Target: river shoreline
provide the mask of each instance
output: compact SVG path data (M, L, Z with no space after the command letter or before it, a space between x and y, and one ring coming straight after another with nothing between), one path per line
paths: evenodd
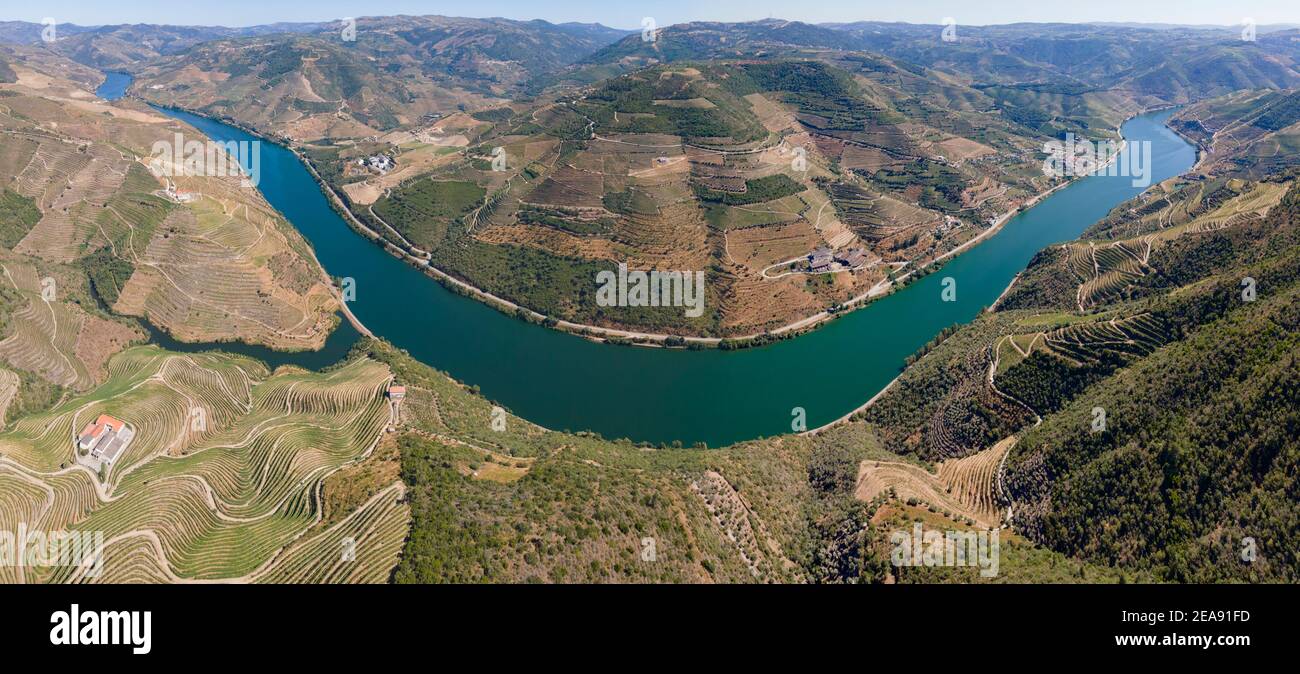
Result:
M993 225L955 248L919 265L891 282L887 280L837 306L768 330L739 336L717 337L645 332L578 323L546 315L489 292L433 266L428 259L397 243L362 222L351 209L347 201L322 177L312 161L291 140L273 136L234 119L212 116L183 106L154 104L141 96L126 94L148 105L183 112L226 124L291 152L305 166L332 207L354 231L368 238L392 256L419 270L451 291L478 301L504 314L566 334L605 344L677 349L704 348L735 350L765 346L775 341L796 338L868 306L874 301L906 287L908 280L970 250L1001 232L1011 219L1030 210L1047 197L1087 176L1075 176L1036 194L1022 204L1001 214ZM343 314L361 334L373 337L372 333L344 303L339 295ZM1125 143L1122 132L1117 129L1122 151ZM1142 111L1130 119L1153 111Z
M1022 204L1001 214L993 225L955 248L919 265L891 282L887 280L860 295L845 301L832 310L826 310L766 331L737 336L715 337L645 332L578 323L548 316L491 293L437 268L426 258L384 236L361 221L352 211L347 202L325 181L309 158L295 146L272 139L268 139L294 154L307 168L333 207L355 231L381 246L389 254L413 266L451 290L481 302L505 314L564 333L601 343L658 348L680 348L700 347L733 350L767 345L773 341L794 338L811 332L824 324L850 314L906 286L910 278L967 251L999 233L1012 218L1029 210L1046 198L1086 176L1073 177L1036 194ZM237 122L214 118L258 137L264 137L261 133ZM176 108L200 116L199 112Z
M351 209L348 202L322 177L312 161L289 139L268 134L234 119L210 116L202 112L177 105L161 105L129 92L125 94L151 106L175 110L223 123L289 151L306 167L332 207L355 232L369 239L390 255L417 269L450 291L480 302L506 315L559 332L603 344L675 349L701 348L731 350L759 347L810 333L826 324L865 308L873 302L905 287L910 279L966 252L1000 233L1009 221L1038 205L1042 200L1088 176L1075 176L1036 194L1022 204L1001 214L993 225L955 248L919 265L892 281L885 280L863 293L829 309L765 331L738 336L716 337L645 332L578 323L546 315L489 292L436 267L425 257L393 241L361 221ZM336 287L332 285L340 302L342 313L361 334L371 337L375 336L349 308ZM1123 121L1115 130L1122 152L1128 143L1122 132L1122 125L1135 118L1164 108L1141 111ZM1117 153L1099 170L1116 161Z
M1004 221L1005 236L988 236L942 262L944 274L933 274L939 263L919 270L860 311L846 312L795 339L774 339L763 349L608 349L596 337L575 341L563 330L541 330L540 314L517 312L470 297L452 281L427 284L432 274L417 256L409 256L375 230L365 235L323 188L313 165L274 138L262 152L266 198L308 239L330 279L353 278L363 292L348 305L377 335L455 379L481 387L482 395L547 428L589 430L608 438L722 446L757 437L790 434L791 408L806 408L808 426L820 428L861 410L863 399L876 399L905 368L909 357L951 326L968 323L995 300L1036 251L1054 242L1073 240L1083 229L1134 193L1128 181L1105 178L1069 182L1074 188ZM220 141L263 137L228 123L174 109L166 112ZM1137 122L1132 130L1138 138L1152 138L1164 152L1188 146L1160 128L1161 118ZM962 283L962 302L940 302L940 276L953 276Z
M850 421L856 416L870 408L898 383L916 363L906 367L882 389L863 404L839 418L818 427L798 434L802 436L815 436ZM1143 115L1180 107L1178 106L1163 106L1155 108L1143 110L1122 122L1116 129L1116 133L1120 139L1120 150L1104 164L1098 167L1098 171L1110 166L1127 147L1128 141L1123 135L1122 126L1130 120ZM1179 175L1183 175L1199 167L1204 158L1199 144L1192 139L1188 138L1166 123L1165 127L1189 144L1197 148L1197 160L1194 165ZM1011 291L1024 274L1023 270L1014 275L994 302L989 307L989 311L994 311ZM1026 207L1031 207L1044 197L1074 181L1067 181L1036 197ZM991 229L990 233L1004 225L1010 218L999 222L996 228ZM977 242L973 239L962 246ZM961 247L951 252L956 253ZM1150 189L1153 185L1143 190Z

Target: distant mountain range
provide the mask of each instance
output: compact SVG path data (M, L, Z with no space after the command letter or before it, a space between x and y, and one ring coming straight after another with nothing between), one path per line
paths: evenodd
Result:
M452 62L465 55L457 49L475 41L484 57L512 60L515 56L531 65L561 62L567 64L593 50L629 33L597 24L570 23L552 24L541 20L515 21L504 19L469 19L442 17L402 17L361 18L356 20L358 43L383 52L378 39L396 39L395 49L427 47L425 54L436 61L447 51ZM145 24L100 26L81 26L74 24L57 24L55 50L84 64L107 69L122 68L156 57L176 54L204 42L276 35L297 35L339 39L344 27L341 21L326 22L278 23L238 28L195 26L176 26ZM42 45L43 24L17 21L0 22L0 44ZM496 37L509 37L517 41L496 44ZM451 44L437 44L450 39Z
M119 68L163 55L177 53L203 42L222 39L284 33L309 33L321 30L327 23L279 23L260 26L234 28L143 24L87 27L74 24L56 24L54 50L85 65L107 69ZM42 45L42 36L46 26L37 22L0 22L0 44Z

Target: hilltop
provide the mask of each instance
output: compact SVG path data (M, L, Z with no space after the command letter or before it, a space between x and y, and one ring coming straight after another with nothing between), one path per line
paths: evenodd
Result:
M575 94L445 118L423 127L348 146L312 144L306 153L361 220L434 266L472 285L553 318L620 329L722 337L753 334L785 325L888 285L890 273L940 256L987 230L998 218L1054 184L1037 169L1034 141L1021 126L969 109L956 109L929 102L930 84L886 60L850 54L831 60L796 58L678 63L647 68L596 84ZM708 316L690 320L642 308L598 307L590 280L621 263L635 270L706 271ZM807 258L821 247L843 259L832 274L811 274ZM355 163L377 153L393 156L397 169L376 175Z
M565 76L574 81L588 82L639 67L682 60L781 56L793 53L864 53L893 59L926 80L968 90L957 96L943 92L957 103L988 111L994 110L1043 135L1058 137L1068 131L1097 138L1139 110L1180 104L1248 88L1288 88L1300 85L1294 29L1262 32L1254 42L1242 41L1238 30L1218 28L1153 28L1066 24L1015 24L996 26L953 26L951 39L943 39L945 26L873 22L815 25L774 19L747 23L688 23L661 28L651 43L632 35L572 66Z
M354 26L336 23L299 34L282 33L206 41L181 52L134 64L129 69L139 78L134 90L154 101L199 111L210 116L233 118L266 134L294 139L347 138L367 136L462 111L489 108L522 94L526 82L550 73L594 51L625 33L597 25L438 17L387 17L357 19Z
M1171 121L1171 126L1198 144L1204 154L1199 168L1206 173L1223 174L1257 178L1295 165L1300 157L1300 92L1250 89L1203 101L1180 110Z
M176 54L204 42L222 39L279 33L315 33L329 24L316 23L283 23L237 28L210 26L177 26L146 24L99 26L80 26L75 24L59 23L54 26L54 43L46 43L42 35L48 27L43 24L17 21L0 22L0 44L6 44L48 48L55 53L87 66L103 70L123 69L163 55Z
M1286 542L1296 535L1290 474L1296 470L1295 416L1298 285L1296 253L1300 235L1300 192L1290 171L1268 173L1255 181L1234 177L1194 173L1163 182L1113 211L1079 240L1041 251L993 311L959 329L919 358L894 387L859 417L877 429L887 449L925 459L974 461L997 450L1006 452L998 499L1015 531L1054 550L1103 565L1146 570L1161 578L1180 582L1285 581L1295 578L1295 558ZM1239 553L1247 539L1267 550L1262 563L1244 564ZM1220 157L1225 168L1247 165L1249 156Z
M436 17L360 19L355 42L346 41L336 25L309 33L221 39L137 65L134 92L151 101L237 121L300 148L363 225L458 281L543 318L615 331L709 338L753 337L845 309L889 290L895 277L955 250L1059 182L1038 170L1044 141L1071 133L1095 140L1116 140L1120 122L1140 111L1214 97L1249 86L1287 88L1300 82L1288 30L1271 31L1248 43L1221 29L1051 25L957 27L956 40L944 41L937 26L860 23L821 26L782 20L730 23L701 22L659 27L649 39L600 27ZM705 272L709 313L694 319L636 307L598 307L590 279L621 264L640 270Z
M84 312L141 317L185 341L239 340L285 349L319 348L335 325L336 298L302 237L252 188L235 175L164 177L149 163L155 141L172 142L179 131L194 140L203 136L136 103L109 105L95 98L85 82L94 72L41 51L26 59L21 50L10 64L16 81L0 85L0 130L6 139L0 157L0 183L5 204L1 243L7 263L32 274L11 272L6 280L18 293L40 292L19 278L70 278L53 295L61 302L74 287L91 291L61 331L10 336L6 344L32 340L66 352L73 345L59 343L84 323L74 317ZM10 352L11 364L38 372L58 365L38 365L30 344ZM66 385L73 381L60 374L54 381Z

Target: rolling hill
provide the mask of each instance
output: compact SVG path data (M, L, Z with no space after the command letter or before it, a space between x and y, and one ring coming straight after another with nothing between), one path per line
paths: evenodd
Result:
M1181 133L1196 142L1203 152L1200 170L1210 173L1258 177L1294 166L1300 156L1300 92L1250 89L1203 101L1179 111L1170 124Z
M569 64L624 34L598 25L436 17L389 17L357 19L354 38L344 32L352 28L339 23L305 34L280 34L210 41L177 53L134 65L131 69L139 78L134 90L152 101L238 120L266 134L293 139L346 138L365 137L465 110L472 111L492 107L521 94L526 83Z
M696 23L662 28L653 42L602 26L432 17L360 19L354 43L337 23L235 29L70 26L56 46L0 46L0 523L107 532L111 563L100 578L73 567L42 571L0 566L2 582L1297 582L1300 523L1300 184L1294 31L1271 31L1246 44L1220 28L1032 25L957 28L956 42L942 42L938 27L886 24ZM140 317L185 340L243 340L281 348L317 348L335 324L333 291L303 239L258 193L232 177L167 179L148 168L149 145L186 128L133 99L107 104L90 94L100 76L90 66L132 69L140 98L230 118L293 145L359 222L411 257L544 316L618 330L674 336L766 337L778 327L887 292L897 275L951 253L1057 182L1039 171L1043 140L1068 132L1108 139L1121 119L1149 107L1183 104L1170 125L1203 148L1201 164L1117 207L1079 238L1041 251L993 309L937 337L871 405L833 427L717 448L666 446L540 428L379 340L363 338L343 361L317 372L217 352L177 353L146 344ZM890 567L890 536L914 526L1002 535L1001 574L989 580L973 570ZM600 304L592 279L623 264L637 270L704 272L705 314ZM120 415L140 433L119 464L97 467L68 439L96 414ZM3 24L0 39L31 42L32 24ZM407 387L399 405L385 395L394 381Z
M779 58L677 63L640 69L567 95L441 119L426 126L350 146L311 144L305 152L367 226L443 272L551 318L619 330L730 338L769 330L886 288L891 271L943 255L989 228L998 219L1052 184L1033 159L1037 143L1017 124L971 109L954 109L931 100L936 86L886 60L845 53L832 59ZM707 315L688 318L650 307L599 307L590 278L621 263L634 270L705 271ZM826 273L811 274L807 257L823 246L845 260ZM377 173L356 163L377 153L393 156L397 169Z
M1041 251L993 311L957 331L919 358L892 389L861 415L889 450L931 461L976 458L1011 440L997 490L1004 517L1018 533L1063 554L1113 568L1140 570L1158 579L1183 582L1291 582L1297 569L1289 541L1296 537L1292 475L1296 458L1296 324L1300 293L1296 258L1300 236L1300 191L1292 170L1275 171L1255 180L1239 177L1238 166L1267 170L1247 157L1227 156L1214 166L1232 168L1222 177L1202 172L1168 180L1113 211L1078 240ZM1240 553L1247 539L1264 550L1256 563L1244 563ZM1273 96L1256 97L1252 120L1271 106Z
M87 66L103 70L120 70L163 55L179 53L200 43L215 40L278 33L307 33L320 31L327 24L311 23L283 23L237 28L201 26L177 26L146 24L99 26L79 26L75 24L55 24L54 43L47 43L41 38L46 25L35 22L0 22L0 44L44 46L54 52Z
M3 243L19 265L55 269L81 280L66 287L90 286L95 296L91 303L120 315L143 317L184 341L244 341L286 349L318 349L337 322L335 295L305 241L253 188L234 175L164 177L150 161L156 141L171 142L177 132L194 139L199 135L137 103L107 104L95 97L81 81L63 76L84 74L82 67L39 50L30 59L15 59L16 83L0 85L0 129L5 139L0 158L0 183L6 204ZM40 290L14 280L16 292Z
M1291 29L1264 33L1254 42L1241 40L1239 30L1219 28L1142 27L1059 24L1013 24L997 26L956 26L955 41L941 40L942 27L863 22L832 27L860 40L861 47L949 74L999 100L999 107L1018 120L1045 131L1063 123L1076 128L1058 128L1052 136L1069 129L1077 133L1112 128L1136 109L1187 103L1237 90L1269 87L1284 89L1300 85L1300 60Z

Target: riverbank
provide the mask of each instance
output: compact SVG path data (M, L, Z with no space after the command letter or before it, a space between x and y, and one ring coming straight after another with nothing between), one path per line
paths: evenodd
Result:
M456 379L476 387L488 399L547 428L594 431L608 438L626 438L635 442L728 445L754 437L790 434L792 408L805 409L808 428L818 428L860 408L903 372L910 357L946 331L975 319L1041 248L1075 238L1111 208L1138 193L1126 179L1098 177L1079 180L1005 222L1001 232L938 266L928 267L858 311L847 312L796 339L774 338L766 348L614 349L594 339L577 339L468 296L451 282L428 283L432 273L359 231L326 193L303 160L279 143L262 145L260 191L309 242L328 276L348 280L350 310L377 336ZM1188 145L1160 127L1164 116L1156 115L1126 124L1126 135L1155 142L1157 179L1167 178L1195 161ZM252 141L257 138L233 126L187 113L168 111L218 142ZM960 301L940 301L946 277L957 279Z
M773 340L793 338L816 329L823 324L854 312L904 286L909 278L962 253L995 235L1014 217L1037 205L1040 201L1077 180L1072 178L1039 193L1017 207L1005 212L988 228L969 240L891 281L887 279L878 283L866 292L828 309L775 328L739 336L715 337L645 332L578 323L545 315L487 291L445 272L433 265L426 252L410 244L400 245L363 222L352 211L347 202L323 178L308 156L292 144L281 144L305 165L335 210L341 215L353 230L377 243L390 254L418 268L453 291L482 302L504 313L565 333L599 342L659 348L724 348L729 350L770 344ZM253 135L258 135L255 130L232 124ZM404 241L407 241L388 224L383 225Z
M374 334L353 312L344 298L341 289L335 285L318 258L313 247L307 246L316 268L321 270L323 280L334 296L341 314L361 335L374 338ZM303 158L294 147L284 140L269 137L259 131L236 120L230 119L210 118L243 131L267 142L275 144L293 153L302 160ZM145 99L134 94L124 93L123 97L132 98L156 110L174 110L202 117L208 117L201 112L178 106L164 106L152 103ZM312 171L315 176L314 166Z
M910 366L905 368L883 388L863 404L840 417L825 424L799 434L806 436L815 436L847 422L869 409L896 385L909 370ZM1123 136L1122 123L1115 131L1120 140L1119 151L1093 172L1092 176L1105 175L1102 171L1118 160L1120 155L1128 148L1128 140ZM1197 149L1197 161L1189 168L1174 175L1182 175L1200 165L1201 161L1199 144L1181 134L1173 127L1166 123L1161 125L1189 145ZM1012 290L1023 275L1023 270L1014 275L989 307L990 311L995 310ZM1011 219L1005 218L998 222L996 227L951 252L954 256L965 246L976 244L981 239L996 232ZM1025 210L1055 191L1073 184L1074 179L1060 184L1038 196L1026 204ZM1176 108L1179 106L1165 106L1155 109L1145 110L1130 118L1125 123L1142 116ZM1144 192L1160 182L1154 180L1151 185L1144 188ZM989 376L992 385L993 369ZM1028 409L1028 406L1016 401Z
M346 200L324 179L310 158L287 136L269 136L259 130L234 119L209 117L202 112L178 106L157 106L215 120L276 145L292 153L308 171L333 210L338 213L352 230L379 245L382 250L425 274L453 292L480 302L508 316L560 332L600 343L658 348L735 350L762 346L807 334L828 323L867 307L875 300L889 295L906 286L909 281L997 235L1010 220L1034 207L1046 198L1086 176L1072 177L1033 196L1022 204L1003 213L991 226L955 248L917 266L897 278L883 280L865 292L831 308L771 329L739 336L717 337L646 332L579 323L546 315L494 294L446 272L433 265L428 252L418 249L386 223L382 223L407 245L402 245L377 231L357 217ZM343 308L343 313L358 331L369 336L374 335L347 306L334 288ZM1116 130L1122 152L1126 143L1120 125ZM152 106L146 99L128 94Z

